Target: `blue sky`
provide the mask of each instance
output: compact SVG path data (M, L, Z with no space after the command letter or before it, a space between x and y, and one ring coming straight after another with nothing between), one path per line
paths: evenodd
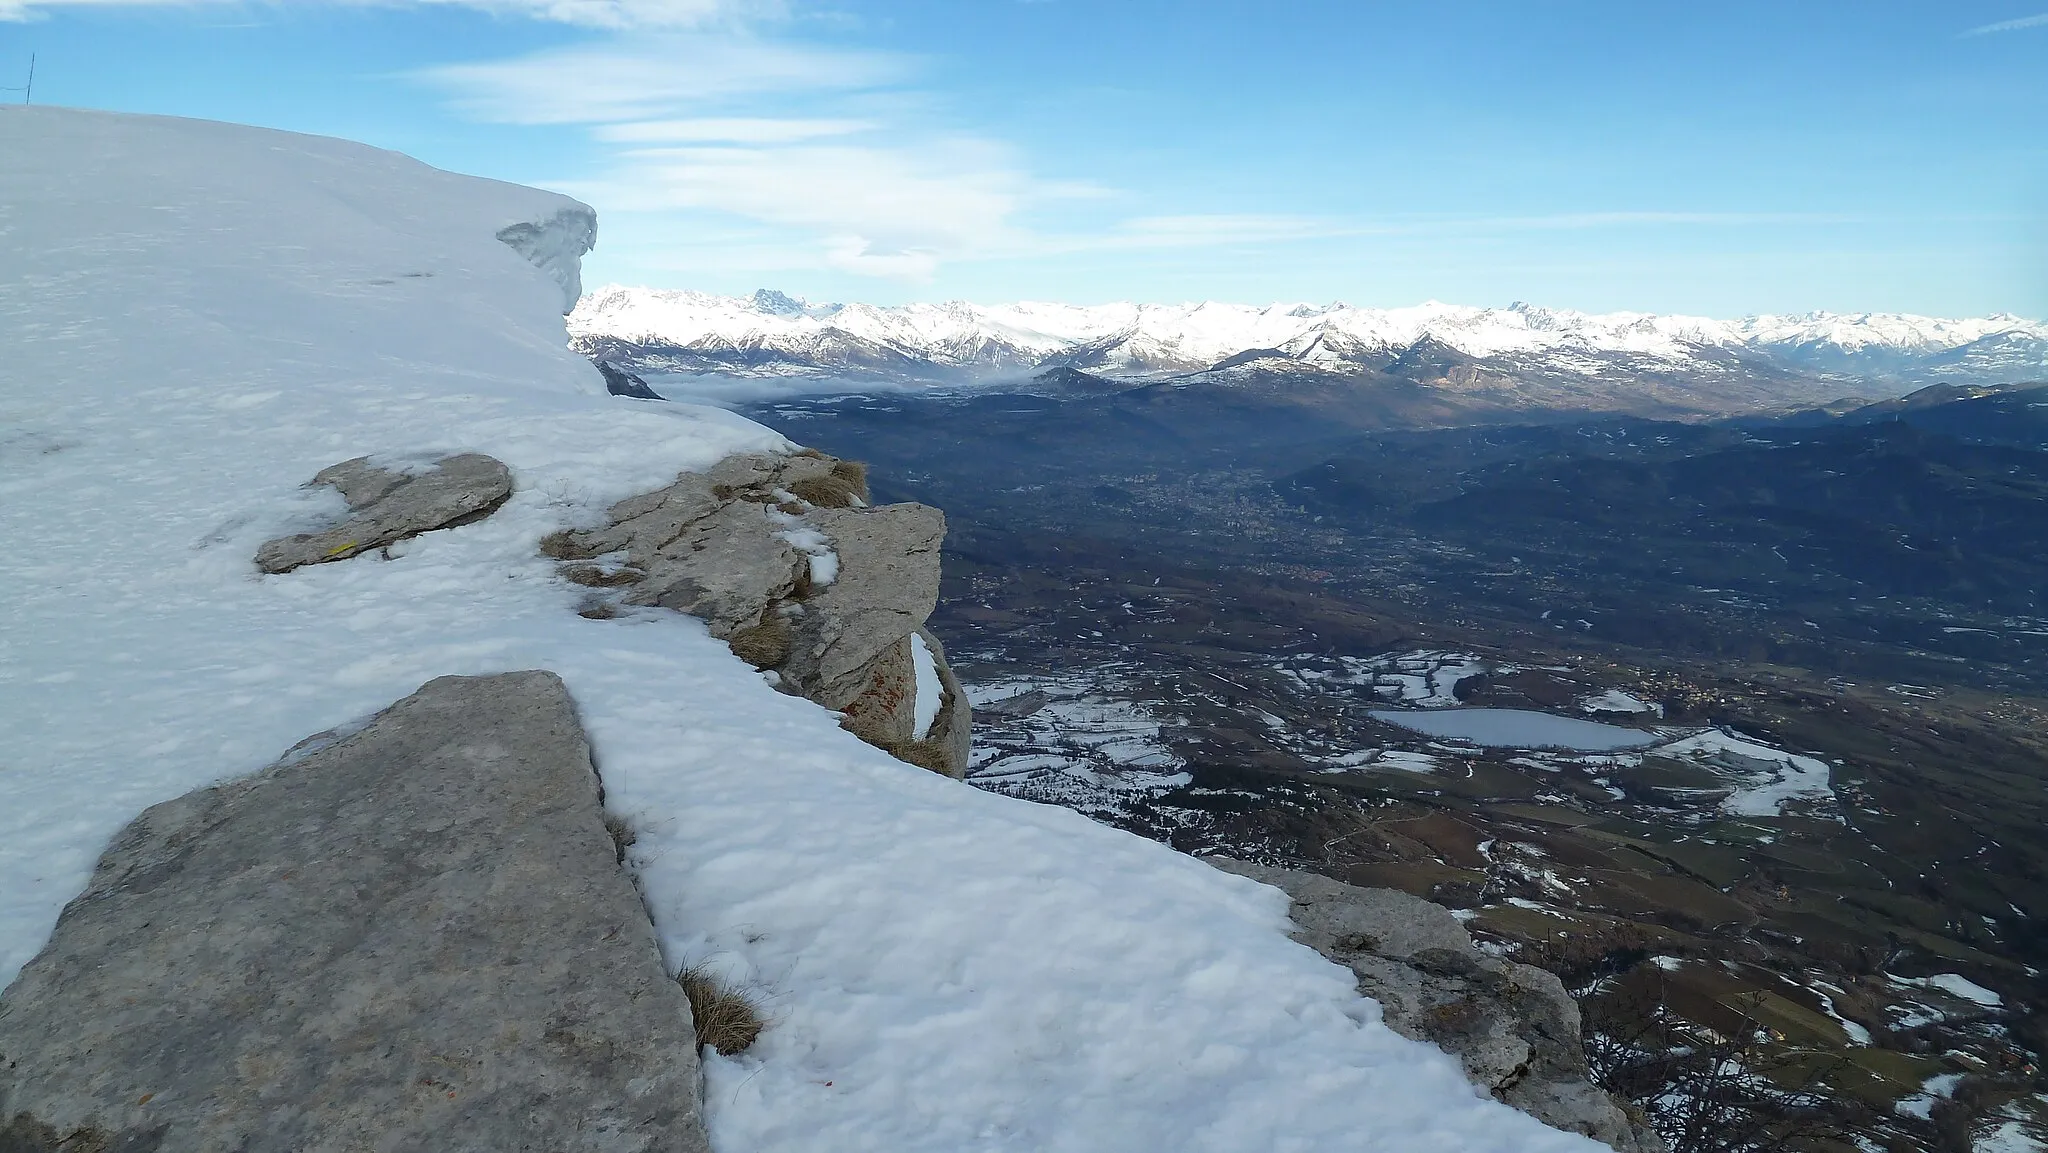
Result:
M449 168L571 191L600 209L601 238L589 279L742 293L764 285L819 299L1298 300L1396 306L1425 300L1714 314L1825 309L2048 316L2048 0L1714 4L1149 0L194 0L0 0L0 85L15 85L35 52L37 102L210 117L362 139Z

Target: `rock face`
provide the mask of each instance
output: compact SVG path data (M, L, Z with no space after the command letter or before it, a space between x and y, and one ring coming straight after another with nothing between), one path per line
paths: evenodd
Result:
M418 534L476 520L489 515L511 495L511 472L500 462L483 454L466 453L443 458L430 468L416 473L371 465L367 458L357 458L328 467L317 474L308 485L335 487L348 503L352 515L341 524L321 532L274 539L260 546L255 561L264 573L282 573L304 565L346 559Z
M844 714L844 727L904 760L956 777L966 771L971 710L935 639L922 629L937 603L944 518L937 509L912 503L870 507L863 467L814 453L734 455L702 474L683 473L674 484L615 504L604 528L558 533L543 542L543 550L562 561L567 579L608 592L586 613L610 613L605 595L627 605L659 606L696 615L754 666L775 672L779 686ZM915 730L917 687L913 634L921 635L935 658L945 699L928 732Z
M1474 1082L1500 1100L1557 1128L1585 1134L1623 1153L1660 1153L1665 1146L1646 1126L1639 1128L1613 1099L1588 1080L1577 1005L1552 973L1483 954L1448 909L1396 890L1358 888L1317 874L1207 857L1214 866L1280 888L1291 897L1296 939L1355 972L1360 992L1380 1002L1387 1025L1410 1039L1432 1043L1459 1059Z
M85 892L65 909L51 941L0 999L0 1149L149 1151L540 1150L703 1152L701 1074L687 1000L663 967L650 922L603 823L598 782L569 696L553 673L436 679L350 736L314 738L263 773L152 807L115 838Z
M637 375L620 369L600 359L594 363L607 383L607 393L636 399L665 400Z

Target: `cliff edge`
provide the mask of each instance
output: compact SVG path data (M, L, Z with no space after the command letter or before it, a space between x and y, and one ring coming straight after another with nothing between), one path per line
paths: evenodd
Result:
M430 921L412 953L389 951L371 916L366 934L305 935L336 968L163 967L147 998L117 990L123 965L94 976L86 928L130 899L165 900L134 958L226 941L294 957L298 919L356 908L381 882L354 868L391 864L395 892L432 891L438 821L490 804L442 792L414 807L412 847L388 852L357 806L407 795L399 784L311 793L297 809L264 770L307 733L336 732L336 758L394 702L444 678L547 669L572 699L607 815L633 833L606 856L589 823L591 784L550 844L577 848L576 873L619 897L629 877L647 920L574 947L615 949L652 991L681 968L714 970L768 1007L768 1028L741 1054L699 1053L706 1135L717 1149L952 1153L991 1144L1078 1152L1345 1148L1463 1153L1598 1150L1475 1092L1457 1061L1379 1020L1350 972L1292 941L1283 894L1068 813L982 793L897 759L841 727L861 695L893 683L889 722L942 723L908 688L937 649L916 630L924 561L876 550L877 582L902 579L896 601L856 593L863 540L933 541L941 523L929 510L839 508L792 488L785 470L824 468L781 436L726 412L610 395L603 375L567 347L561 313L585 209L567 198L431 169L403 156L338 141L171 118L0 108L0 593L8 621L0 766L0 1017L41 1002L49 974L115 1015L163 1002L212 1007L181 1065L262 1079L205 1054L302 1054L304 1045L367 1035L397 1042L411 973L423 980L470 946L537 949L520 975L545 985L560 957L511 904L480 924ZM748 458L754 479L708 516L756 518L813 586L761 601L787 604L790 651L773 673L846 706L833 710L778 689L711 622L569 579L541 543L562 530L601 533L634 520L613 511ZM175 871L98 872L121 831L157 804L225 822L179 825L172 842L121 840L118 854L210 862L279 905L178 900ZM618 1061L687 1080L690 1043L666 1009L639 1028L564 1046L569 1062ZM317 1028L254 1031L307 1005L286 990L286 973L375 972L390 958L390 999L343 997ZM374 1051L331 1050L376 1082L365 1103L423 1091L420 1078L454 1079ZM210 935L253 909L286 907L299 886L333 881L335 901L306 901L273 935ZM56 1113L48 1071L5 1069L11 1108L70 1125L85 1113ZM346 560L258 566L266 543L308 537ZM120 1109L195 1108L141 1081L104 1083ZM541 1069L550 1038L526 1028L492 1038ZM543 743L502 724L476 738L515 759Z

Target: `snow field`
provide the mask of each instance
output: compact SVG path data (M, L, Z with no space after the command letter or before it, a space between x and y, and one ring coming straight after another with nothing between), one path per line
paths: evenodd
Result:
M445 174L359 145L198 122L9 107L0 123L0 539L0 727L0 982L39 948L108 837L145 806L266 765L302 737L364 717L438 675L546 667L561 673L582 710L611 805L638 831L632 855L671 966L706 961L757 989L772 1022L752 1052L708 1060L707 1115L718 1150L1055 1151L1597 1151L1476 1094L1447 1056L1387 1031L1346 972L1288 940L1283 895L1066 812L996 797L896 762L841 731L823 709L776 693L693 620L659 611L591 622L534 547L542 535L731 452L780 447L775 433L714 410L608 398L595 371L563 348L562 285L495 240L497 229L528 221L558 245L574 238L580 207L553 195ZM249 560L260 541L331 516L336 500L298 487L320 467L363 453L416 460L458 450L489 452L513 468L517 491L490 519L346 562L260 578ZM562 251L536 254L559 276Z

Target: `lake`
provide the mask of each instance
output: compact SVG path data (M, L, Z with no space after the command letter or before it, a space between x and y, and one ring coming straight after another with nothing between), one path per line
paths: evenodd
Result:
M1483 708L1417 711L1382 709L1369 713L1374 719L1432 737L1461 740L1487 748L1550 748L1589 752L1603 752L1646 746L1666 738L1656 733L1527 710Z

